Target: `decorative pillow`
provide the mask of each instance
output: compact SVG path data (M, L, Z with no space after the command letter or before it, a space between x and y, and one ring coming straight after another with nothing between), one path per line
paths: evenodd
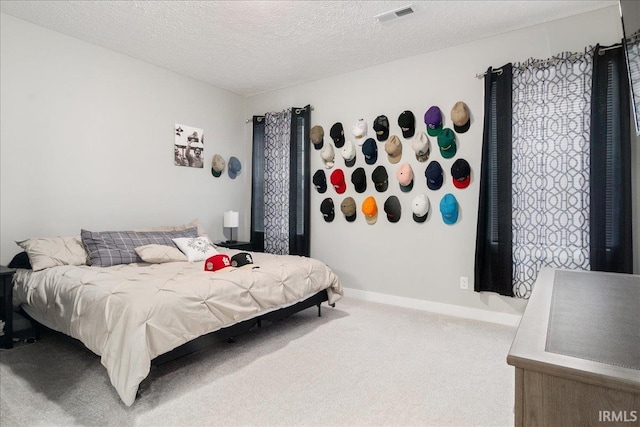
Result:
M210 241L208 237L197 237L193 238L177 238L173 240L178 247L187 257L189 262L202 261L214 255L218 254L218 252Z
M145 232L125 231L93 232L85 230L81 230L81 235L82 241L85 246L90 258L90 265L94 266L105 267L121 264L126 264L138 262L142 262L142 260L135 251L136 247L152 244L165 245L175 247L172 239L182 237L197 237L197 228L190 228L182 231L155 231Z
M9 268L13 268L15 269L19 268L24 269L32 269L28 256L27 252L23 251L15 255L11 261L8 265Z
M171 262L187 262L187 257L178 248L165 245L152 244L136 247L135 251L144 262L155 264Z
M27 252L33 271L37 271L56 266L67 265L87 265L87 253L82 244L80 237L74 237L31 238L26 240L16 242L21 248Z

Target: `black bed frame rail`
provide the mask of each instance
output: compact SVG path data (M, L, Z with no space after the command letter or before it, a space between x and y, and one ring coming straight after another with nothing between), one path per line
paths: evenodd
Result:
M157 366L167 362L214 345L221 342L234 342L236 336L240 334L248 331L255 326L261 327L262 321L276 322L314 305L318 307L318 316L321 317L321 303L328 300L327 290L323 290L304 300L293 305L269 312L264 314L232 325L210 333L203 335L153 359L151 362L152 366ZM332 308L336 304L331 304Z

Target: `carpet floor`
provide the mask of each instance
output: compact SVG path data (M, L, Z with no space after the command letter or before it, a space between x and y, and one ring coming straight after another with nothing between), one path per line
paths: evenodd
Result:
M66 426L70 425L129 426L513 426L514 370L505 362L516 328L345 298L333 308L323 306L323 315L319 318L314 307L282 321L264 325L238 337L235 344L221 344L155 367L141 385L139 396L131 407L124 406L111 384L99 358L78 342L54 333L45 333L38 342L0 351L0 426Z

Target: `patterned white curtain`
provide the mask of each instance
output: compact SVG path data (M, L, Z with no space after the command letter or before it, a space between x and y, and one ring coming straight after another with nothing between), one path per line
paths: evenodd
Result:
M512 210L514 295L521 298L528 298L540 268L544 266L572 269L589 269L589 222L590 114L593 53L579 54L564 54L547 61L530 61L513 66L513 89Z
M265 252L285 255L289 253L289 204L290 170L291 110L265 114L265 143L264 188L264 236Z

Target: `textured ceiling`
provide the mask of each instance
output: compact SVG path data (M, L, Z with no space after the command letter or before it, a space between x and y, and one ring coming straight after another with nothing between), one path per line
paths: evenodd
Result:
M559 1L248 1L11 1L2 0L0 8L2 12L74 37L177 72L245 96L250 96L468 42L474 40L617 4L617 0ZM375 20L373 16L410 4L417 10L415 14L382 24Z

